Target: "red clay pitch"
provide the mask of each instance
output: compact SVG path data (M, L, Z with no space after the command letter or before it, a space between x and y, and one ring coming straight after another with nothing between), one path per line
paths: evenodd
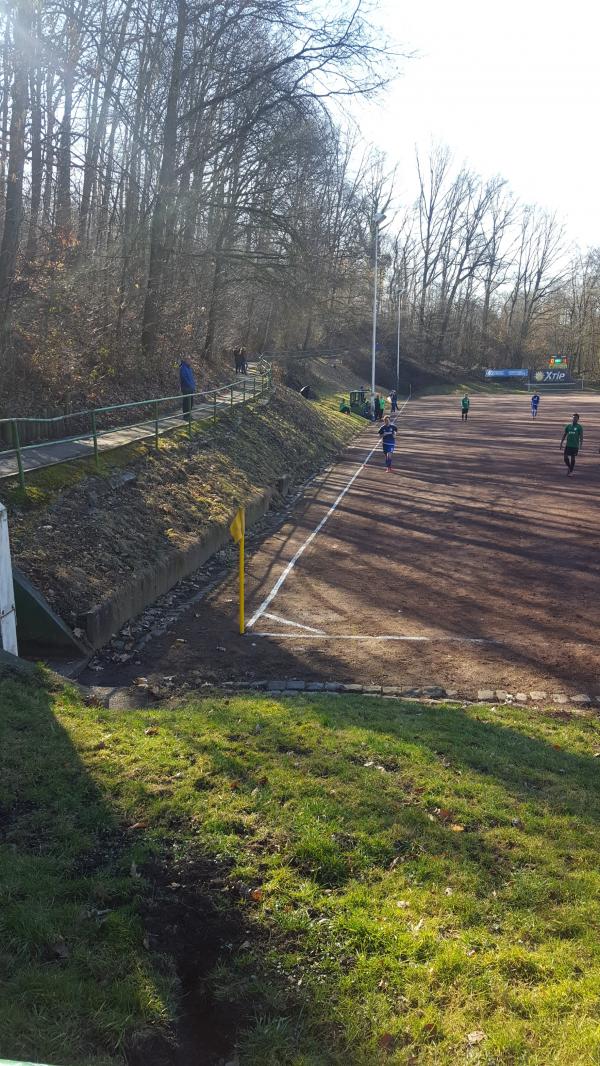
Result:
M196 619L184 618L153 663L159 671L210 668L222 679L298 678L409 686L439 684L469 696L486 687L517 693L531 691L600 693L600 665L597 642L600 622L600 396L542 396L538 419L532 421L528 395L473 397L468 423L462 423L458 398L426 398L413 401L399 417L394 469L389 475L379 446L325 525L304 551L270 603L244 637L237 636L234 579L215 592ZM311 492L290 523L268 538L247 561L247 619L259 609L292 558L317 526L376 443L376 429L370 426ZM586 438L573 478L567 476L559 445L564 425L578 409ZM175 649L172 640L184 635L188 643Z

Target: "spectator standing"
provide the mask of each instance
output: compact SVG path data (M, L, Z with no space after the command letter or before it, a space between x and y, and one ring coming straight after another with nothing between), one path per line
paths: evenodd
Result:
M194 403L194 395L197 390L197 386L195 377L189 356L184 356L181 361L179 371L181 392L183 397L182 402L183 413L182 417L186 419L191 419L191 413Z

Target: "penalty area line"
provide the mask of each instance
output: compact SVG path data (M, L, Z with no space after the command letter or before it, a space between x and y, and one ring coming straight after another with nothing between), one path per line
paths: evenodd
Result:
M316 636L323 636L326 634L322 630L295 622L273 613L264 612L263 617L280 623L284 625L297 628Z
M436 643L457 642L461 643L495 645L500 642L491 638L477 638L457 636L428 636L341 634L289 633L276 632L254 631L254 637L271 638L282 640L291 640L295 639L300 641L313 640L367 641L378 642L423 642Z
M291 559L267 596L257 609L247 624L246 629L251 629L265 612L278 593L287 578L306 549L318 535L329 519L335 512L342 500L348 492L379 446L379 440L377 442L357 469L345 487L340 493L325 515L299 548ZM408 402L407 398L396 414L401 414Z

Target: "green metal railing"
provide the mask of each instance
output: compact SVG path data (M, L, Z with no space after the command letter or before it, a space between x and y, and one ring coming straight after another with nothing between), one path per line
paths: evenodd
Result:
M100 407L49 418L18 417L0 419L0 434L9 431L12 447L0 451L0 460L9 455L16 459L17 473L21 487L25 488L25 470L23 455L28 451L56 445L91 440L96 470L99 466L99 440L111 433L143 427L153 439L155 448L160 449L160 436L180 428L178 423L173 421L178 415L178 411L165 409L165 405L182 405L183 398L180 394ZM247 380L232 382L215 389L189 394L197 410L215 423L220 409L228 412L236 404L244 404L265 396L272 387L272 367L261 358L250 385ZM47 425L49 434L52 427L69 419L76 420L82 430L63 437L48 437L30 444L22 444L20 428L29 424ZM142 408L145 416L133 421L125 421L118 424L108 424L112 412L133 412ZM192 424L199 418L185 415L190 439L192 435ZM79 455L62 457L59 462L73 462L85 457ZM114 449L123 446L123 441L113 444Z

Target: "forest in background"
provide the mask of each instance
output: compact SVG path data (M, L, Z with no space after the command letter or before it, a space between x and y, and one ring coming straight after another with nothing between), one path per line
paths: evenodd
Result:
M349 98L377 95L385 108L385 87L398 64L362 2L305 3L279 0L11 0L0 9L0 413L34 413L66 403L83 406L173 391L177 386L176 365L184 352L194 358L201 386L218 381L233 345L244 344L250 352L368 345L373 279L374 215L385 208L389 217L380 232L380 307L382 336L393 335L399 310L403 352L424 365L473 369L488 365L526 366L547 352L571 354L575 370L597 375L599 362L600 250L581 252L569 246L561 220L533 205L520 204L501 177L482 178L456 163L444 147L414 161L418 194L414 204L398 204L387 164L346 117Z

